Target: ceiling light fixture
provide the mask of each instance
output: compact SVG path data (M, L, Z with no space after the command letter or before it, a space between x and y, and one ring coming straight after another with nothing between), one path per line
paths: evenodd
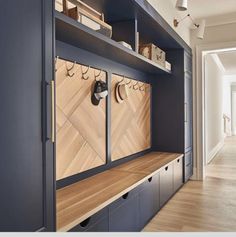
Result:
M186 19L186 18L190 18L194 25L198 30L197 34L197 38L202 39L203 39L205 30L206 21L203 19L200 24L195 23L193 19L190 14L188 14L180 20L179 21L176 19L175 18L173 22L174 26L174 27L178 27L179 23Z
M186 11L187 10L188 0L177 0L176 4L176 8L180 11Z

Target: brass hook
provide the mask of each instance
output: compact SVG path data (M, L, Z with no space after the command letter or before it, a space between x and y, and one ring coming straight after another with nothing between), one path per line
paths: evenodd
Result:
M67 74L69 77L73 77L75 75L74 71L71 75L70 73L71 71L74 67L76 63L76 60L71 67L72 68L68 68L67 63L66 61L66 64Z
M120 83L125 81L125 77L124 75L121 81L118 82Z
M125 84L130 86L129 87L130 89L132 86L131 81L132 83L132 79L129 79L129 82Z
M97 78L100 77L102 71L101 68L99 72L96 76L96 70L94 68L94 73L95 79L97 82Z
M139 88L140 91L145 91L145 87L144 89L145 83L142 83L141 87L140 85Z
M90 68L90 67L89 65L84 73L83 70L83 66L81 65L82 79L84 80L88 80L89 78L88 74L87 76L85 76L88 72Z
M137 86L139 82L137 81L133 86L134 91L135 90L138 90L139 88L140 87L136 88L134 87Z

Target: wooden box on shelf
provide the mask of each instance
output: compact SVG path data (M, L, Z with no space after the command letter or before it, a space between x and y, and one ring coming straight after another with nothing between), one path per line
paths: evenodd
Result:
M164 67L165 67L165 52L159 48L155 45L151 43L147 44L143 44L139 46L139 53L145 57L155 62Z
M63 0L63 13L68 16L87 26L92 29L103 34L104 35L111 38L112 34L112 27L104 21L104 14L97 11L83 2L79 0ZM71 8L68 7L68 2L73 4L75 6Z

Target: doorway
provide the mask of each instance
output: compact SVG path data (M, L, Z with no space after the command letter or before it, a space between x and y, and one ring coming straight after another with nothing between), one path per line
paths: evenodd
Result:
M209 144L209 140L207 136L207 129L209 125L213 125L215 121L214 116L206 122L207 113L206 100L207 102L206 93L206 75L207 71L206 64L206 59L207 55L211 55L223 53L231 52L236 50L236 42L230 42L228 43L223 43L197 46L196 51L196 60L195 58L196 66L196 77L194 85L194 119L195 117L194 126L194 131L195 129L194 137L195 151L194 149L195 157L195 175L193 178L197 180L201 180L205 179L206 175L206 166L210 161L209 156L212 158L220 151L224 144L224 140L222 138L221 142L215 143L213 147L212 144ZM223 112L220 123L221 131L224 131L224 123ZM224 92L222 92L221 98L224 98ZM209 123L213 120L213 124ZM209 151L209 147L213 148ZM223 107L223 101L221 101L222 105ZM226 76L231 76L229 75L223 75ZM210 151L213 151L209 154L209 153Z

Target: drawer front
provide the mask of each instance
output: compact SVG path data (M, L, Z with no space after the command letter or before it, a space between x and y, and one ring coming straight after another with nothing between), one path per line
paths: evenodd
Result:
M173 162L163 168L160 172L160 206L162 207L168 200L172 195L174 191L173 186Z
M193 164L192 155L192 151L188 151L190 152L185 153L184 164L184 183L185 181L186 183L193 174Z
M82 222L78 225L69 231L72 232L86 232L84 231L90 232L88 231L95 232L93 231L101 232L108 231L108 227L109 223L108 218L108 207L107 207L103 209L89 218Z
M141 229L145 226L152 217L159 211L160 207L160 200L159 196L160 194L159 189L160 185L159 183L160 179L159 177L159 173L154 176L142 184L142 189L139 193L139 201L140 221L140 225Z
M113 203L109 206L109 231L112 232L133 232L140 231L139 222L138 198L138 194L134 195L130 195L128 194L119 199Z
M183 182L183 159L182 157L174 161L174 192L175 192L182 186Z

